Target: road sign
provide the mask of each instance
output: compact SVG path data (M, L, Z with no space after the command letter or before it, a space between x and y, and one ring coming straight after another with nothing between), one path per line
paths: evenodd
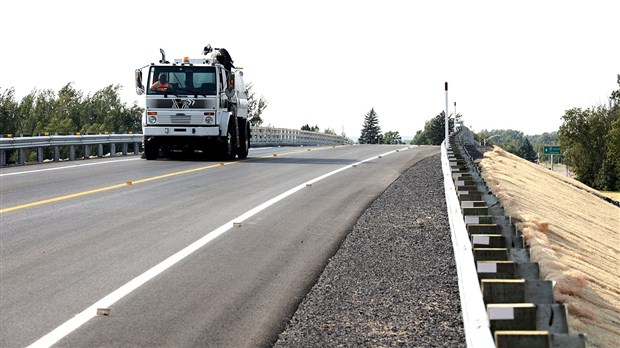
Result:
M560 146L544 146L543 153L546 154L561 154L560 150Z

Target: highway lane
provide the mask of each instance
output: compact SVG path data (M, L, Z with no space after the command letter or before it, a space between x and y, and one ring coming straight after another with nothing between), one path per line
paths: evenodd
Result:
M34 342L157 264L247 211L307 181L348 165L401 147L356 145L322 149L286 148L252 150L249 161L230 162L223 166L216 162L181 160L146 161L142 160L113 160L105 164L10 175L5 174L31 170L25 167L0 171L2 199L0 209L104 187L112 189L34 206L27 206L1 214L0 347L24 346ZM110 306L110 315L95 317L60 339L57 346L262 346L272 342L363 209L403 171L418 160L438 152L437 148L413 148L369 161L331 176L298 191L242 222L134 290L130 291ZM32 200L20 193L21 181L33 195Z

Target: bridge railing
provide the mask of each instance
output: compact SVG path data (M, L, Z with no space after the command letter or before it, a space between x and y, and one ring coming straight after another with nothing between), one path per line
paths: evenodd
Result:
M41 163L45 161L60 161L62 157L72 161L78 158L101 157L134 154L140 154L143 150L143 134L98 134L94 135L54 135L34 136L0 137L0 166L6 166L12 153L17 152L16 164L25 164L27 160L27 151L36 151L36 162ZM290 146L327 146L345 144L351 142L345 137L308 131L268 127L252 127L251 147Z
M281 128L261 127L252 127L251 147L279 146L324 146L339 145L349 143L350 141L344 137L336 135L315 132Z

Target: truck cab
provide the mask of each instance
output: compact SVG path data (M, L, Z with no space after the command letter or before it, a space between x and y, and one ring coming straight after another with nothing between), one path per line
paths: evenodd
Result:
M208 45L203 52L205 58L191 59L187 57L169 62L165 60L165 53L161 50L162 58L159 62L148 65L146 84L142 84L142 69L136 70L136 90L138 94L145 94L145 112L142 118L142 127L144 138L145 156L147 160L156 159L161 153L165 154L177 150L189 152L199 151L209 154L214 154L223 159L246 158L250 145L250 129L247 117L248 104L242 70L234 68L228 52L223 49L208 50Z

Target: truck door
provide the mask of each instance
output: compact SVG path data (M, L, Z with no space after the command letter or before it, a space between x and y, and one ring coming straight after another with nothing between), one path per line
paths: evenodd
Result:
M226 79L225 70L220 67L217 67L218 93L218 94L220 101L220 107L223 108L227 108L228 106L228 99L225 93L227 81Z

